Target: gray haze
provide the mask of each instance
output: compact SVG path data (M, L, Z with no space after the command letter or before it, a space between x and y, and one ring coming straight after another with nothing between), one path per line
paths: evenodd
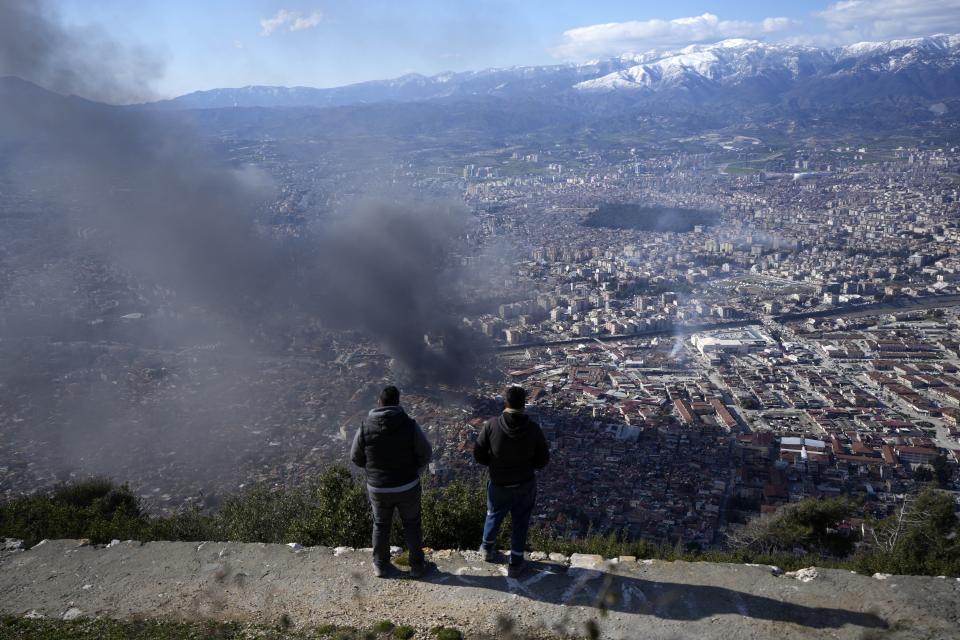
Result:
M305 246L291 247L265 238L254 226L255 211L272 197L270 179L253 169L223 167L197 142L197 133L172 117L130 111L36 94L28 87L14 88L0 106L1 128L42 151L38 159L48 167L30 180L52 202L69 209L74 222L112 259L139 276L172 289L192 303L223 313L245 315L260 323L294 308L318 313L328 324L367 331L406 366L420 374L442 364L422 347L424 333L447 332L450 349L456 350L456 321L445 316L440 292L452 293L456 273L440 270L463 229L464 211L425 203L369 201L344 214ZM142 86L121 84L128 75L140 77L145 70L139 57L132 69L115 60L103 69L87 64L90 54L77 56L79 36L50 23L37 2L5 2L0 15L0 70L46 86L54 91L108 97L139 92ZM93 45L95 51L113 48L103 42ZM70 66L78 58L81 67Z
M151 95L149 84L157 78L162 68L159 58L145 50L119 46L96 28L65 28L59 24L55 13L45 0L4 0L0 5L0 76L13 76L23 78L64 95L76 95L105 102L117 103L146 99Z
M296 242L275 240L257 226L257 215L275 195L270 178L254 168L227 166L217 160L188 122L175 115L108 106L83 99L122 101L145 97L158 65L150 56L117 47L95 33L69 31L58 25L40 1L5 0L0 6L0 77L0 97L0 178L7 189L41 207L35 219L49 222L35 246L21 246L5 258L28 265L17 278L0 278L0 308L19 294L29 302L8 309L0 338L25 340L20 354L27 366L42 357L51 359L52 374L65 372L56 359L132 368L162 377L178 366L197 383L189 399L158 395L140 400L143 406L132 410L123 392L134 393L135 382L104 379L87 384L63 404L65 425L51 444L51 455L80 456L85 470L110 471L121 448L129 455L189 443L199 470L215 442L189 425L200 415L238 424L269 418L267 404L276 397L252 395L250 387L278 335L297 331L299 326L354 330L375 340L410 381L454 383L471 380L478 344L463 332L456 316L459 272L455 251L468 216L460 207L395 199L366 200L336 216ZM61 257L78 255L104 272L104 280L136 291L135 301L153 301L166 312L102 329L63 315L63 309L94 304L101 292L86 288ZM8 400L7 411L58 400L41 374L32 382L11 367L0 373L0 392L14 375L30 392ZM168 361L171 350L197 348L178 365ZM424 334L444 334L444 348L427 348ZM143 419L139 437L127 433L129 422ZM129 356L122 345L135 343L146 350ZM68 346L54 353L46 339ZM92 339L115 346L89 346Z

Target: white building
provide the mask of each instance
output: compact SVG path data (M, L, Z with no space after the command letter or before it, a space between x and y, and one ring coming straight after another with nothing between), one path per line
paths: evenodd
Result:
M755 327L745 327L732 330L728 330L698 333L694 334L691 338L691 343L705 356L723 353L749 353L763 350L772 344L772 340Z

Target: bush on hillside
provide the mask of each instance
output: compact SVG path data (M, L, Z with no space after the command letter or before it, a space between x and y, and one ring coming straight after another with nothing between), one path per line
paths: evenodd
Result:
M146 534L144 540L172 540L197 541L225 539L218 518L204 514L197 508L191 508L166 517L148 519L146 526Z
M955 512L954 498L949 494L929 487L920 494L905 501L894 514L878 522L870 523L872 531L869 536L870 548L854 556L854 564L858 570L869 573L878 572L903 574L960 576L960 523Z
M437 549L471 549L479 546L482 536L486 510L486 493L483 484L458 480L441 489L426 489L423 496L422 515L425 546Z
M137 499L126 485L118 486L104 478L93 478L58 487L50 494L36 494L14 499L0 506L0 530L3 536L21 539L31 546L43 539L64 538L88 538L95 543L104 543L114 539L134 539L144 536L146 522Z
M844 557L852 551L856 541L856 537L840 529L841 522L855 514L857 503L847 498L835 498L824 500L812 499L785 505L772 514L755 518L743 527L730 532L734 548L760 553L792 552L799 549L808 553L836 557Z
M255 486L239 494L225 498L215 518L216 527L225 539L247 542L285 543L296 542L305 545L350 546L368 546L372 523L364 487L344 467L333 467L321 474L315 481L304 487L277 490L264 486Z
M49 494L40 493L0 503L0 537L19 538L31 546L45 538L88 538L99 544L115 539L203 541L216 540L364 547L370 546L371 516L364 484L341 466L326 471L307 487L277 490L258 485L224 500L217 514L205 515L196 509L165 517L148 518L130 489L99 478L61 486ZM945 492L931 489L908 500L893 516L871 524L872 532L852 556L856 538L837 529L837 524L853 513L856 505L848 499L810 500L786 506L775 514L754 521L734 535L732 549L701 552L683 547L628 540L618 531L568 541L536 528L531 531L529 547L546 552L597 554L608 558L625 555L647 558L774 564L788 570L811 565L852 568L858 571L960 576L960 542L953 498ZM442 489L425 488L423 498L424 545L434 548L475 549L479 544L486 510L484 486L478 481L457 481ZM499 539L501 548L508 546L509 528L506 522ZM402 544L399 529L395 533L395 543Z

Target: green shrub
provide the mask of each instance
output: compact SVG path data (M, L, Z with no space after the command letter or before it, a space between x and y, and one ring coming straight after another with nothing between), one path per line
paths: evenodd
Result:
M108 480L95 478L59 487L49 495L41 493L14 499L0 505L0 534L6 537L23 539L29 547L46 538L88 538L97 543L108 542L113 539L142 539L147 532L147 520L142 514L139 502L126 485L116 486Z
M754 519L746 526L733 532L731 537L735 548L762 553L772 553L802 549L811 554L841 557L848 555L852 550L856 541L855 537L841 533L837 528L837 524L856 513L857 504L849 498L833 498L824 500L812 499L786 505L778 509L776 513Z
M370 545L372 522L369 503L364 483L355 479L345 467L335 466L323 472L315 485L308 487L304 493L308 505L291 524L289 541L296 541L306 545L349 546L361 547Z
M481 540L486 512L486 490L480 482L470 482L458 480L441 489L429 489L424 492L422 504L422 516L425 545L437 549L472 549L478 547Z
M147 537L152 540L183 540L190 541L219 540L227 538L222 532L219 520L212 516L202 514L198 508L192 508L167 517L153 519L149 521Z
M623 555L630 555L642 558L674 559L674 548L655 545L647 541L626 541L622 532L613 531L606 535L592 534L588 533L585 537L577 540L568 540L555 538L548 532L539 528L533 528L530 534L530 546L534 549L549 552L555 552L568 555L575 553L597 554L607 558L617 557Z
M852 562L857 570L869 573L877 572L922 575L941 575L960 576L960 538L954 500L950 494L929 487L922 493L906 502L896 513L881 521L871 523L874 533L871 537L873 544L869 549L854 555Z
M364 484L342 467L334 467L321 474L314 482L301 488L274 490L259 485L224 500L218 513L208 516L193 508L167 517L149 518L143 513L139 502L129 489L97 477L63 486L49 493L39 493L0 503L0 537L22 538L29 547L46 538L88 538L97 544L119 539L195 541L225 539L241 541L363 547L370 545L371 515ZM560 539L541 527L530 530L530 548L548 552L597 554L608 558L624 555L656 559L771 564L790 570L811 565L848 568L867 573L877 572L960 576L960 539L951 495L931 489L908 500L907 510L871 525L877 534L850 556L856 537L839 534L834 525L855 511L856 504L849 499L809 500L789 505L773 515L761 518L732 533L733 544L730 549L708 551L629 540L616 531L602 535L591 533L577 540ZM486 511L484 486L479 482L456 481L444 489L425 488L423 500L424 544L429 547L471 549L478 547ZM510 532L506 522L499 539L504 544ZM405 554L395 560L404 565Z
M277 638L270 629L259 627L251 628L235 623L211 622L186 623L162 621L135 620L125 621L103 618L66 621L55 619L30 619L6 616L0 619L0 640L106 640L240 640L252 637ZM284 638L302 638L301 634L284 634Z
M431 629L430 633L435 636L437 640L462 640L463 637L461 632L455 628L439 626Z
M61 486L55 489L51 497L52 501L65 506L82 508L96 506L104 513L113 513L120 510L139 515L140 507L138 500L130 491L126 484L117 488L112 481L107 478L96 477Z
M382 634L384 633L388 633L394 630L395 626L393 623L388 620L382 620L378 622L373 626L374 632Z
M237 495L227 497L222 503L217 517L219 525L226 539L244 542L286 543L294 540L288 539L288 532L292 521L303 516L308 507L305 492L300 489L276 491L259 484Z
M361 482L356 481L345 467L332 467L320 475L316 482L300 488L276 490L261 486L255 486L240 494L225 499L216 518L216 525L225 538L238 541L282 543L295 542L305 545L350 546L359 547L369 545L372 522L365 488Z
M358 640L361 638L373 637L373 632L362 633L353 627L341 626L330 624L325 624L316 628L314 632L317 638L336 640Z
M405 625L401 625L393 629L393 637L399 640L407 640L411 638L415 635L415 631L413 627Z

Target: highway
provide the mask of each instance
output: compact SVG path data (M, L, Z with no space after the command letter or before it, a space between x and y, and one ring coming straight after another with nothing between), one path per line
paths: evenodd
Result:
M761 320L757 318L715 323L688 325L675 325L671 328L627 334L597 334L581 337L522 343L514 345L496 345L495 350L503 352L519 351L537 347L565 345L601 341L624 341L644 339L660 336L688 335L703 331L717 330L757 325L761 325Z
M892 300L847 307L837 307L806 312L776 315L772 318L779 323L810 318L820 318L865 315L874 315L882 313L893 313L921 309L928 309L960 305L960 295L909 297L905 296Z
M847 307L838 307L807 312L777 315L767 318L779 323L806 319L880 314L960 305L960 295L904 297L893 300ZM520 343L515 345L497 345L494 350L504 352L520 351L530 348L566 345L599 341L624 341L644 339L661 336L688 335L703 331L718 330L763 324L763 318L747 318L733 321L684 325L676 325L668 329L656 330L627 334L599 334L570 338Z

